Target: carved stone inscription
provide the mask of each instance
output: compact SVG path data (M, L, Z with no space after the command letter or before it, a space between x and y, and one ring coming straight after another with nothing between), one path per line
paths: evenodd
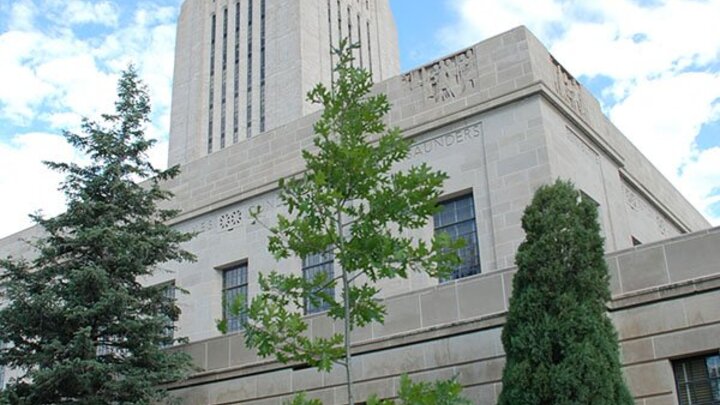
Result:
M572 107L571 108L581 115L585 116L587 112L586 106L583 97L580 84L561 64L551 57L553 63L555 67L556 75L556 81L555 86L559 96Z
M432 152L435 150L469 142L479 138L482 134L482 123L478 123L467 127L418 142L412 145L410 156L414 157Z
M409 87L412 92L420 88L424 93L424 99L436 102L451 100L465 93L477 85L478 69L473 49L469 49L460 53L410 72L403 76L403 80Z

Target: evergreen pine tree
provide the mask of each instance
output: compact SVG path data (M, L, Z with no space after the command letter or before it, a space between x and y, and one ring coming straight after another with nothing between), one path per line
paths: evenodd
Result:
M148 404L165 396L158 384L181 378L189 371L190 361L187 355L161 349L175 340L168 331L168 321L177 319L179 310L173 301L163 297L164 286L143 287L138 280L153 273L162 262L192 260L192 255L181 249L180 244L190 239L192 235L174 230L165 223L178 212L159 208L156 204L172 195L160 188L160 182L177 175L178 167L159 171L147 161L147 152L154 141L145 139L143 132L150 110L146 89L131 66L121 77L115 115L103 115L103 125L85 120L82 126L83 134L65 133L67 141L88 156L90 162L86 167L70 163L46 163L49 167L67 175L61 187L67 198L67 211L57 217L46 219L36 215L33 219L45 230L45 236L32 242L39 255L31 261L7 259L1 262L5 306L0 311L0 340L10 344L0 352L0 363L20 371L21 377L13 380L2 394L0 402L12 404Z
M594 203L582 198L569 182L557 181L554 185L540 187L524 214L522 224L527 236L519 248L516 258L518 270L513 282L513 290L507 322L501 336L507 356L507 361L503 374L503 389L499 404L632 404L633 400L623 380L620 367L617 335L606 313L606 304L610 299L608 270L604 259L603 244Z

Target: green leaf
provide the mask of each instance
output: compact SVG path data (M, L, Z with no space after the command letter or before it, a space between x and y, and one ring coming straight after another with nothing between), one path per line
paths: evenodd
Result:
M260 291L249 306L245 342L263 356L275 356L280 362L303 362L327 372L336 364L350 366L349 338L345 336L345 325L350 330L376 322L383 322L386 312L375 283L383 279L406 278L412 270L436 276L448 273L460 261L455 251L460 245L449 238L441 236L431 241L419 240L405 236L406 231L422 229L438 208L437 201L447 175L424 164L397 171L398 165L409 155L409 142L402 137L398 129L386 127L384 117L391 107L385 94L370 94L372 87L371 75L353 64L352 51L359 45L343 40L336 52L335 80L329 87L319 84L308 93L308 100L322 106L322 112L314 127L313 147L302 151L307 170L300 175L279 181L280 199L287 210L287 215L278 215L276 225L270 228L268 250L277 260L293 257L305 258L332 248L334 255L334 279L326 280L322 277L310 279L273 272L260 277ZM343 322L340 332L328 337L307 336L308 325L303 310L307 303L329 303L328 317ZM326 293L332 287L334 294Z

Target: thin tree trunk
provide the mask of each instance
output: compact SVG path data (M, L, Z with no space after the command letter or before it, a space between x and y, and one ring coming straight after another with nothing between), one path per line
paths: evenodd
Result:
M350 338L350 322L349 283L347 272L342 269L344 290L344 312L345 316L344 323L345 330L344 332L345 358L345 362L347 383L348 405L354 405L353 392L353 383L351 365L351 356L350 347L351 343Z
M354 405L353 390L353 381L351 365L352 356L350 350L351 343L350 336L351 329L350 310L350 284L347 271L343 268L341 268L342 273L343 289L344 313L344 338L345 360L347 391L348 405ZM344 237L342 231L342 212L340 208L338 208L336 222L338 237L340 243L339 250L342 251L343 247Z

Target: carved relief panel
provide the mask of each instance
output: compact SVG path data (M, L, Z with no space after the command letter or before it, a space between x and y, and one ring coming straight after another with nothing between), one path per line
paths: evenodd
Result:
M552 62L555 68L555 89L560 97L574 110L582 116L587 116L587 110L580 83L555 59L551 57Z
M433 101L437 103L454 99L476 87L478 74L477 62L472 48L405 74L402 79L409 87L411 91L420 90L424 92L424 100Z
M646 199L628 185L623 184L622 187L626 205L631 211L646 217L656 225L657 229L662 236L673 236L679 234L680 232L676 226L672 223L652 205L646 201Z

